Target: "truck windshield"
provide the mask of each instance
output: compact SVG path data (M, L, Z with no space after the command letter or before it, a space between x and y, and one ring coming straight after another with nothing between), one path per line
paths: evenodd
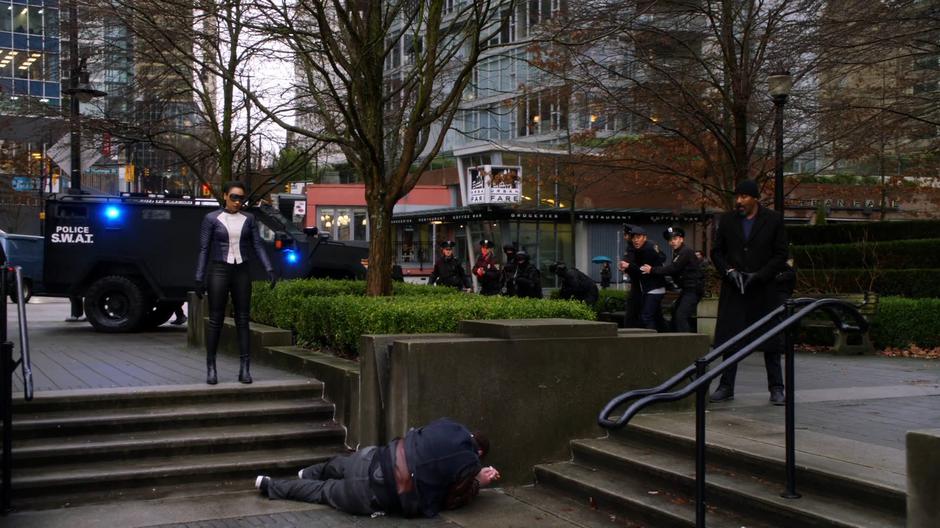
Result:
M283 231L294 237L304 238L306 235L275 208L268 205L264 205L258 208L273 222L271 223L280 224L274 227L278 230Z

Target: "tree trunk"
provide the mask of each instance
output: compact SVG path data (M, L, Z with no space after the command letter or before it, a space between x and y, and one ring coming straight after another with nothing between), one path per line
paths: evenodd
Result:
M392 294L391 279L391 268L395 262L392 243L392 208L385 205L383 200L368 200L368 210L370 225L369 262L367 277L367 296L387 296Z

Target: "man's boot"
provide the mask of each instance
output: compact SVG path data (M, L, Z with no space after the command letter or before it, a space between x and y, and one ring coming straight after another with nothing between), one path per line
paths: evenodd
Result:
M217 379L216 360L214 353L213 355L207 355L207 376L206 383L210 385L214 385L218 383Z
M246 384L252 383L252 379L250 373L250 358L247 356L242 356L241 358L239 375L238 378L239 382Z

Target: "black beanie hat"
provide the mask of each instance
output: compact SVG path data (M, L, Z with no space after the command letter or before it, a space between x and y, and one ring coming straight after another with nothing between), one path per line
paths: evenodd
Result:
M759 198L760 196L759 189L757 183L753 180L741 180L736 186L734 192L735 195L744 195L751 196L755 198Z

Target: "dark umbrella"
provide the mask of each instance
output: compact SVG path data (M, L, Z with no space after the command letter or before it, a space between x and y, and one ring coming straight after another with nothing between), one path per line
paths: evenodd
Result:
M610 257L604 256L595 256L592 260L593 263L604 263L602 262L612 263L613 261Z

